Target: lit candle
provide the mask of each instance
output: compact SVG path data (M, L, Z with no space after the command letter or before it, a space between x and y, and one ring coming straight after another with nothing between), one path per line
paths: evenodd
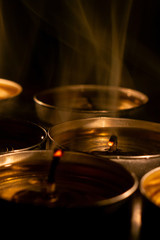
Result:
M18 204L27 204L35 206L51 208L61 207L70 208L96 206L107 206L128 197L136 191L138 184L137 179L130 174L127 170L120 165L111 161L104 162L99 157L75 152L68 152L56 151L54 156L51 159L52 151L39 151L29 151L18 153L3 156L4 161L3 162L0 167L0 172L1 176L0 181L0 199L1 199ZM119 179L118 176L122 176L124 177ZM107 188L108 184L110 184L110 188ZM2 163L1 156L0 157L0 162ZM122 194L127 191L127 194Z
M50 169L48 177L48 183L55 183L55 171L58 164L60 160L60 159L63 155L63 151L60 149L56 150L55 150L53 154L53 160L52 160Z
M51 147L58 145L65 149L75 151L88 153L100 156L104 158L109 158L122 164L130 170L135 172L140 178L144 173L160 163L160 124L145 121L128 119L118 118L96 117L97 118L92 118L69 121L55 126L51 127L49 131L49 135Z

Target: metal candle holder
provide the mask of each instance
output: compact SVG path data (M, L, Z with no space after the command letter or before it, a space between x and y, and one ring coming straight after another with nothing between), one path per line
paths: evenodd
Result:
M131 89L119 87L106 86L100 85L73 85L69 86L58 87L53 89L48 89L35 94L34 99L37 114L40 120L44 123L51 125L57 124L65 121L83 118L89 118L101 116L120 117L131 117L138 116L141 112L148 101L148 97L144 94L138 91Z
M49 149L52 145L61 147L61 148L80 152L84 152L100 156L106 159L111 159L115 161L120 163L126 167L131 171L135 172L139 178L145 174L146 172L160 164L160 124L156 123L138 120L118 118L96 117L98 118L83 119L70 121L63 123L57 125L50 128L49 132L49 136L50 140L48 145ZM118 136L117 137L116 149L113 151L108 151L108 141L112 135Z

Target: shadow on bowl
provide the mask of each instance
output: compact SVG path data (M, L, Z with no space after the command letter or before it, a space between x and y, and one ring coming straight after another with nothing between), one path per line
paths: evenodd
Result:
M0 154L4 154L5 153L22 151L34 149L44 149L46 145L47 135L47 133L45 129L38 125L34 123L27 121L20 120L16 119L4 118L5 119L0 119Z

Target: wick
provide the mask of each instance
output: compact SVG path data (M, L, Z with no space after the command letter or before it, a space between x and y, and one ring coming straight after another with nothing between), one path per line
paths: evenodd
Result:
M53 161L52 159L50 170L48 176L48 183L52 184L55 183L55 171L59 162L61 157L62 157L63 153L62 150L59 149L57 150L53 153Z
M108 150L109 152L113 152L117 151L117 146L118 142L117 137L118 136L112 135L109 140L107 144L108 146Z
M61 156L62 158L63 152L63 151L59 149L55 151L54 151L53 155L53 159L52 160L51 165L48 176L47 187L46 189L47 193L46 191L47 200L52 204L53 204L58 201L58 195L56 189L55 173L56 171L57 166L59 163Z

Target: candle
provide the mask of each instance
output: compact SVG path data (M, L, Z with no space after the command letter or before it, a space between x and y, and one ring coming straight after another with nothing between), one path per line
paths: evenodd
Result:
M65 154L52 157L53 152L45 150L30 151L32 152L27 151L19 153L0 156L0 160L1 164L0 169L0 198L9 202L28 204L39 206L44 206L48 208L62 207L69 208L92 206L100 206L105 207L115 203L120 202L132 195L137 190L138 182L135 177L130 174L127 170L120 165L111 161L104 162L103 160L97 157L85 154L73 152L63 152ZM54 185L54 188L49 187ZM55 186L56 188L56 195L55 192Z
M53 160L52 160L50 169L48 177L48 183L55 183L55 171L58 164L60 160L60 159L63 155L63 154L62 150L58 149L54 151L53 156Z
M128 119L118 118L96 117L98 118L83 119L70 121L51 127L49 131L50 142L49 143L49 147L53 146L60 146L64 149L68 149L74 151L84 152L100 156L105 158L109 158L122 164L130 170L135 172L139 178L146 172L150 169L156 166L160 163L160 124L144 121ZM112 135L116 137L116 144L109 148L108 144Z
M9 222L13 226L29 230L30 234L34 234L30 230L33 229L39 237L41 230L50 235L63 236L65 231L65 236L75 240L75 233L82 237L87 236L95 236L95 234L102 235L102 237L107 236L111 234L117 238L120 234L127 237L130 229L132 199L138 187L138 181L136 177L119 164L111 161L106 162L98 157L76 152L64 152L63 156L59 159L58 164L55 169L54 182L56 186L56 193L53 188L51 192L47 190L51 183L47 180L51 172L51 167L53 159L53 150L36 150L32 151L27 151L3 155L0 156L0 203L1 217L3 220L7 218L7 228ZM113 229L117 230L112 233Z

